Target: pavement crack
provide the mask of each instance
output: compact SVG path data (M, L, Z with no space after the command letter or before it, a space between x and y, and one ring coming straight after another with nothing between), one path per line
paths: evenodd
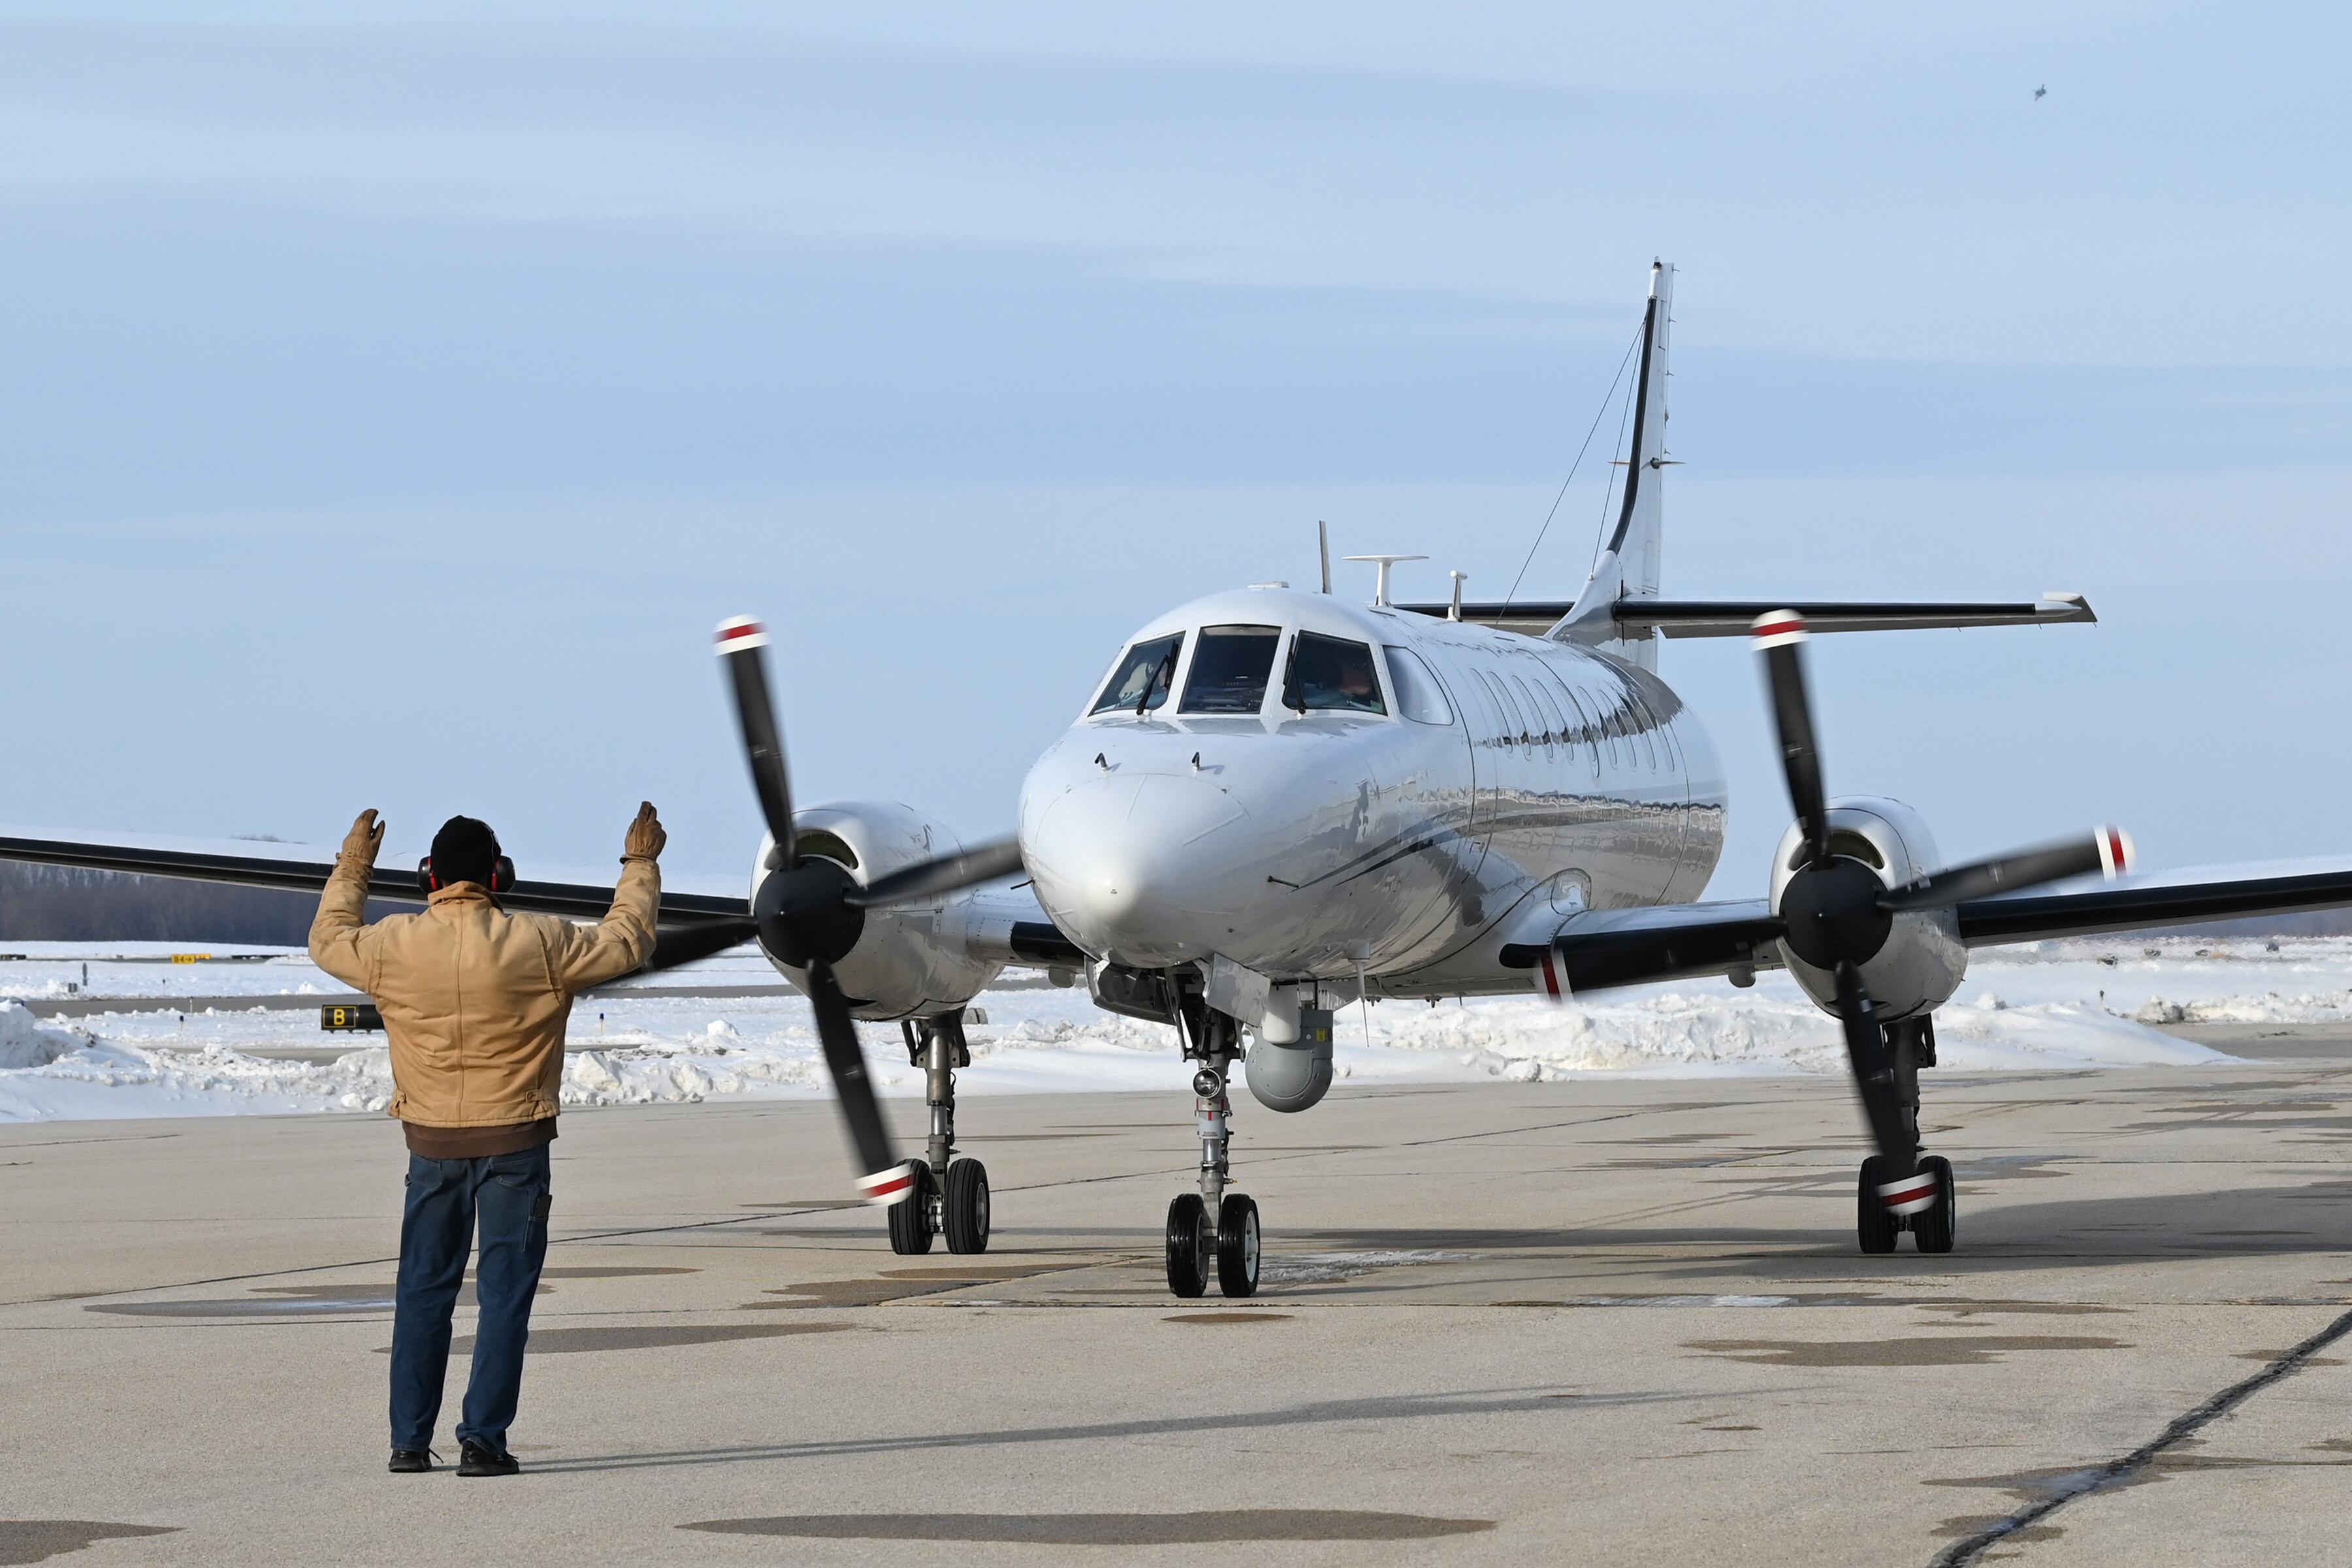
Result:
M2307 1365L2318 1353L2352 1333L2352 1311L2347 1311L2320 1331L2268 1363L2261 1371L2222 1390L2175 1419L2148 1443L2105 1464L2081 1471L2077 1478L2048 1495L2021 1507L1974 1534L1949 1546L1932 1559L1928 1568L1969 1568L1990 1547L2051 1516L2072 1502L2129 1481L2155 1459L2272 1385L2291 1376Z

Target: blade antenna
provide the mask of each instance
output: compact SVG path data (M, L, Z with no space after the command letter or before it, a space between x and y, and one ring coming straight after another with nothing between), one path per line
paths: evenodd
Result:
M1318 522L1321 580L1321 592L1328 596L1332 591L1332 582L1328 523L1319 518Z

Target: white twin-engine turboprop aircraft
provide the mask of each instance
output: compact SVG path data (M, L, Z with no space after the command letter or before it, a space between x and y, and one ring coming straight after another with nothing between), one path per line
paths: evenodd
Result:
M2337 867L2160 879L2127 877L2129 841L2114 828L1971 865L1945 868L1919 816L1888 799L1825 799L1801 660L1808 632L2091 622L2078 595L2013 604L1696 602L1659 595L1670 268L1654 267L1646 308L1622 505L1598 570L1572 602L1390 603L1386 557L1370 606L1316 594L1269 584L1195 600L1138 630L1067 732L1035 762L1021 791L1017 838L963 852L943 828L906 806L865 802L793 809L756 622L725 622L717 632L767 828L746 898L666 894L656 968L751 939L808 995L868 1197L887 1206L895 1249L982 1251L990 1236L987 1174L955 1150L953 1076L965 1063L963 1009L1008 964L1083 974L1100 1007L1171 1026L1197 1094L1200 1183L1168 1209L1165 1269L1174 1293L1251 1295L1260 1271L1257 1207L1229 1186L1231 1069L1274 1111L1306 1111L1331 1084L1332 1009L1359 997L1433 998L1535 989L1556 998L1615 986L1716 974L1745 987L1760 968L1782 967L1842 1025L1875 1154L1862 1165L1856 1202L1860 1247L1886 1253L1906 1228L1926 1252L1954 1245L1952 1167L1919 1151L1917 1070L1936 1062L1933 1013L1958 987L1970 946L2352 904L2352 870ZM1795 819L1774 855L1767 897L1697 904L1723 845L1725 785L1698 720L1655 672L1659 637L1745 635L1760 650ZM287 886L320 886L324 865L0 839L0 857ZM899 1161L866 1074L854 1019L895 1020L927 1079L931 1124L925 1158ZM521 882L509 904L594 917L610 895L602 887ZM415 885L383 872L377 895L417 899Z

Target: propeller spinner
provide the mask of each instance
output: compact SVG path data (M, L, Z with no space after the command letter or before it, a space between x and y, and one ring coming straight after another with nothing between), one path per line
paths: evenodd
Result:
M1793 957L1832 975L1853 1081L1882 1164L1881 1201L1898 1216L1920 1212L1936 1201L1935 1181L1919 1170L1919 1137L1898 1089L1894 1059L1861 970L1885 946L1898 914L1935 908L2098 871L2111 879L2130 869L2131 840L2119 828L2099 827L2087 835L1937 872L1892 890L1862 861L1832 852L1825 791L1801 651L1809 632L1794 611L1777 611L1757 618L1752 642L1762 657L1785 779L1802 842L1801 859L1782 888L1780 905L1787 946Z
M868 910L932 897L1013 873L1022 868L1017 843L1006 839L898 870L865 885L834 860L800 854L793 822L784 749L766 670L767 632L754 618L736 616L719 624L714 646L731 686L754 790L772 843L751 902L757 939L769 959L801 975L856 1164L860 1194L877 1206L896 1203L918 1191L919 1171L896 1155L866 1068L848 1001L833 969L856 946Z

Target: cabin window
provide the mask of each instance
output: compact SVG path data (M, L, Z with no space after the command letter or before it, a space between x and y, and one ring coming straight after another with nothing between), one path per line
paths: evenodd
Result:
M1636 689L1629 684L1624 692L1624 711L1629 737L1629 749L1633 752L1635 759L1644 759L1654 772L1659 766L1654 733L1654 719Z
M1453 709L1437 678L1419 655L1402 646L1386 645L1384 649L1388 663L1391 686L1401 716L1413 722L1439 727L1454 723Z
M1125 709L1139 714L1162 706L1169 695L1182 642L1181 632L1139 643L1128 650L1089 712L1096 714Z
M1543 722L1551 726L1543 732L1543 747L1546 750L1569 744L1569 724L1559 711L1559 699L1553 696L1549 682L1546 682L1539 671L1527 680L1527 687L1536 698L1536 706L1543 710Z
M1218 625L1200 629L1180 710L1185 714L1256 713L1261 707L1280 636L1279 627L1251 625Z
M1285 685L1284 704L1297 710L1330 710L1385 714L1386 710L1369 644L1301 631L1294 642Z
M1500 737L1505 744L1526 745L1531 740L1531 727L1528 718L1521 711L1507 683L1500 677L1486 677L1498 700L1498 705L1505 715L1505 734Z
M1573 715L1573 727L1569 738L1572 744L1580 744L1589 748L1589 755L1593 772L1598 773L1600 763L1598 737L1592 720L1574 688L1562 683L1559 688L1567 700L1568 711Z

